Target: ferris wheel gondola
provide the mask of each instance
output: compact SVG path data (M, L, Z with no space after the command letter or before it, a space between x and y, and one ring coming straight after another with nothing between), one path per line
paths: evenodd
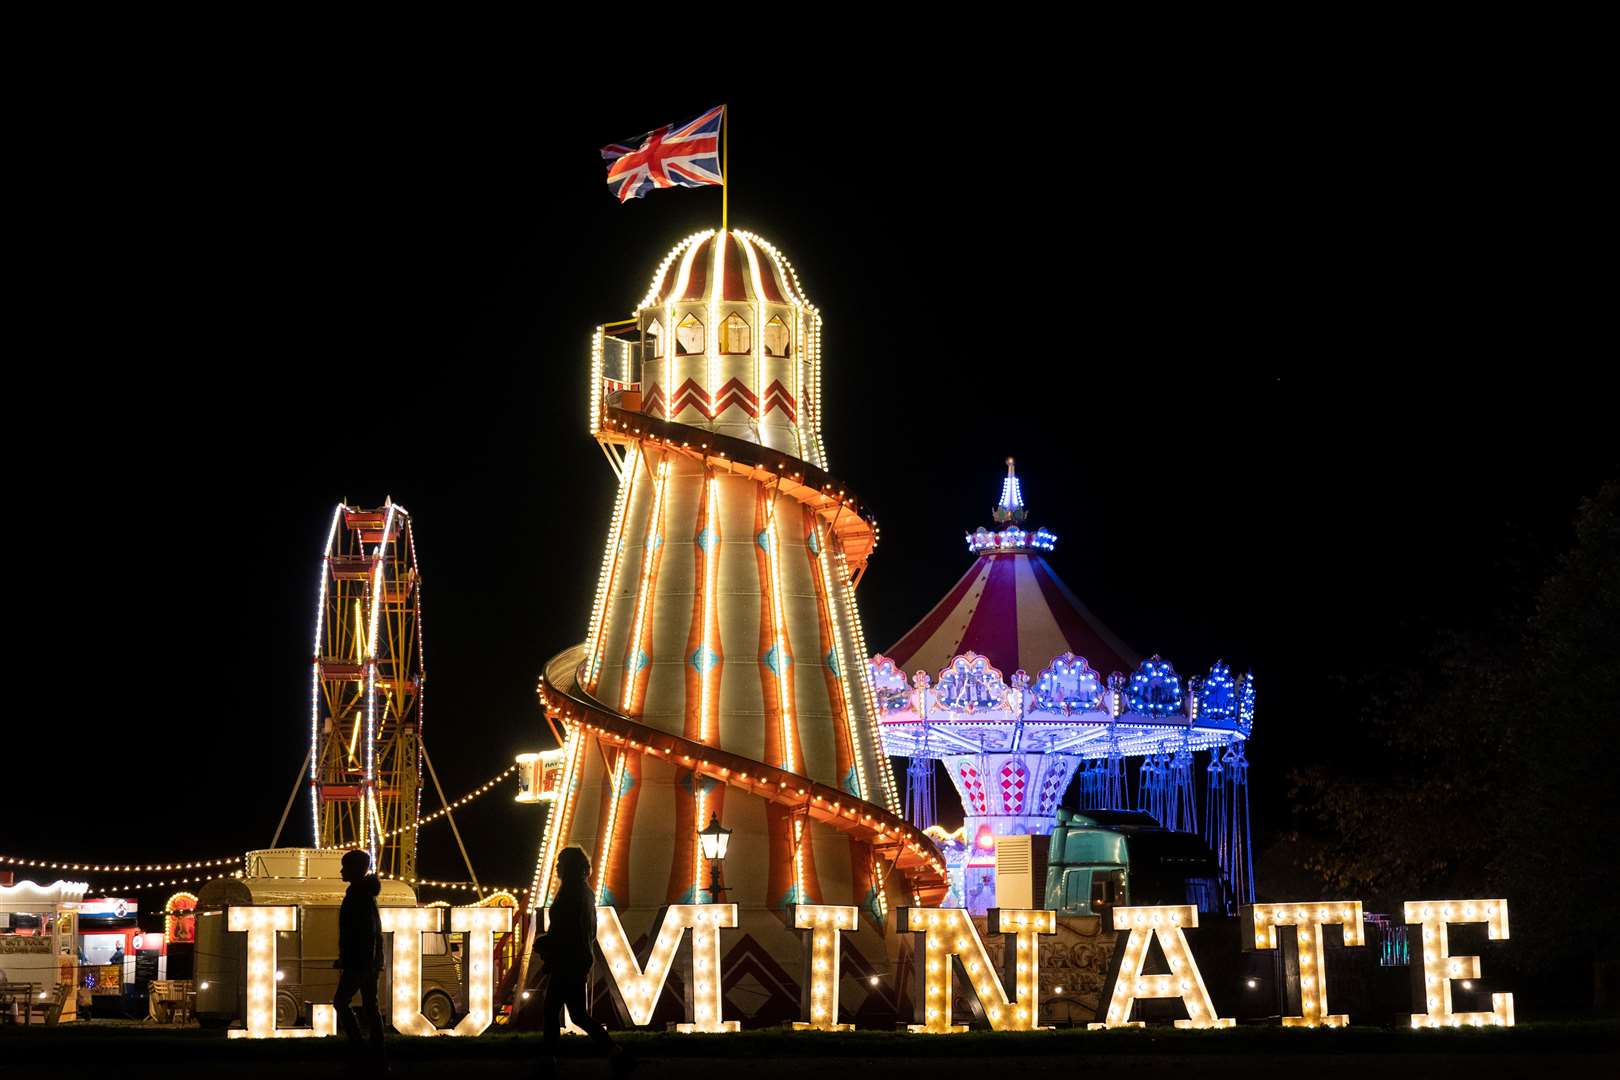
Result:
M420 812L424 667L421 625L421 589L410 514L390 499L382 508L364 509L341 503L334 509L322 558L311 680L309 784L314 845L320 848L359 848L368 851L378 873L409 878L415 876L416 830Z

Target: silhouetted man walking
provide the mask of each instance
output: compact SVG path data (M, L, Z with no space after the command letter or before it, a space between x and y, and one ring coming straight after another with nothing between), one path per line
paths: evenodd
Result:
M544 1056L540 1064L542 1076L554 1074L563 1011L566 1006L573 1023L585 1031L599 1052L610 1055L615 1074L624 1074L634 1067L635 1061L615 1044L600 1023L591 1018L586 1001L587 982L592 964L596 929L595 898L588 884L590 865L587 855L577 846L561 851L556 865L561 886L549 910L549 930L536 941L536 948L544 964L547 981L543 1004Z
M363 1039L350 1004L355 993L359 991L370 1034L370 1063L382 1070L384 1066L382 1021L378 1007L378 980L383 961L383 939L376 899L380 892L380 879L370 873L370 858L366 851L352 850L345 853L341 862L342 880L349 883L339 911L339 959L333 964L342 971L333 999L339 1025L348 1039L351 1051L358 1058Z

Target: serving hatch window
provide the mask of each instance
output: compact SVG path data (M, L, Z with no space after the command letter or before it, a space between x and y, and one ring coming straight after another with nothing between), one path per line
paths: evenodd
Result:
M762 334L765 354L770 357L781 358L789 358L789 343L790 335L787 325L779 315L774 315L766 322Z
M677 355L691 355L703 353L705 349L705 327L693 314L687 314L676 325L676 347Z
M740 354L749 352L751 347L751 330L749 325L742 317L735 313L730 313L721 324L720 342L722 354Z

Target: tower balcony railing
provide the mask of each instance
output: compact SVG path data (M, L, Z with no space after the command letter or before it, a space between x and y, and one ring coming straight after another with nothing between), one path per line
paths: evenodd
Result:
M607 407L621 409L627 412L641 413L643 404L640 382L627 382L604 377L601 386L602 401Z
M592 337L590 382L592 433L597 433L601 418L609 408L616 408L626 412L643 413L644 407L641 391L642 345L634 319L597 328Z

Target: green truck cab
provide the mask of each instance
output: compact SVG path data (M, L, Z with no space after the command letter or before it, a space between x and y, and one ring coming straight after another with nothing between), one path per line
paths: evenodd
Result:
M1192 904L1202 913L1229 914L1228 899L1215 854L1198 835L1165 830L1153 816L1143 811L1059 809L1057 823L1050 835L1044 905L1062 915L1106 916L1116 906L1168 904Z

